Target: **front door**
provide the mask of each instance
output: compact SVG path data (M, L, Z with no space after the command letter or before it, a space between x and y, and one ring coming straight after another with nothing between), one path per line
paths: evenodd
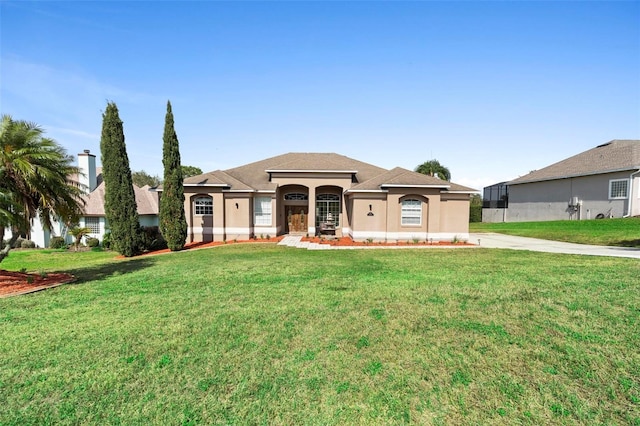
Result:
M308 230L308 206L287 206L287 215L288 233L306 233Z

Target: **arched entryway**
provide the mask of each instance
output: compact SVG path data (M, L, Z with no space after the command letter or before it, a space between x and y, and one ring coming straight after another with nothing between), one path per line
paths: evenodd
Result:
M316 188L315 207L315 223L316 233L325 233L337 235L341 235L340 227L342 223L342 207L343 203L342 196L343 188L336 186L321 186Z
M308 231L309 205L309 192L307 187L299 185L288 185L281 188L281 196L283 201L284 215L284 232L287 234L306 234Z

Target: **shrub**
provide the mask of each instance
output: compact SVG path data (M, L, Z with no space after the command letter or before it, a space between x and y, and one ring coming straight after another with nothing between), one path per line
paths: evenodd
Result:
M106 249L110 249L111 247L111 234L112 233L108 232L104 234L102 243L102 247Z
M164 249L168 247L166 242L157 226L152 226L150 227L142 227L142 244L141 251L152 251Z
M91 237L90 237L86 239L86 244L87 246L92 248L94 247L98 247L100 243L99 239Z
M470 205L470 209L469 222L472 223L478 223L482 222L482 205Z
M25 239L19 236L13 244L11 248L13 249L17 248L21 248L21 245L24 240L25 242ZM8 244L8 241L7 242Z
M67 244L64 238L60 236L56 236L51 238L49 243L49 247L53 249L61 249L66 248Z
M36 248L36 246L35 242L28 240L27 241L26 239L21 241L20 247L23 248L27 249L28 248Z

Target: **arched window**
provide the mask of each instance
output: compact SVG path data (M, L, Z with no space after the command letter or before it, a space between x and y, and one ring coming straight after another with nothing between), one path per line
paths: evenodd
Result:
M422 205L421 201L414 199L408 199L402 201L401 221L401 225L416 226L420 226L422 217Z
M199 196L195 197L193 202L195 215L213 215L213 202L212 197L208 196Z
M308 196L307 194L299 193L289 193L284 195L284 200L289 201L303 201L308 200Z
M339 225L340 201L340 196L335 194L318 194L316 198L316 226L320 226L321 223L330 223L336 226Z

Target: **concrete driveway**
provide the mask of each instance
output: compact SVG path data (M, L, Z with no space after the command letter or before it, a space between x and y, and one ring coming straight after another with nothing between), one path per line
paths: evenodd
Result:
M640 249L634 248L587 245L546 240L493 233L471 233L469 242L477 244L480 239L480 247L493 248L502 248L518 250L525 250L555 253L600 256L623 257L640 259Z

